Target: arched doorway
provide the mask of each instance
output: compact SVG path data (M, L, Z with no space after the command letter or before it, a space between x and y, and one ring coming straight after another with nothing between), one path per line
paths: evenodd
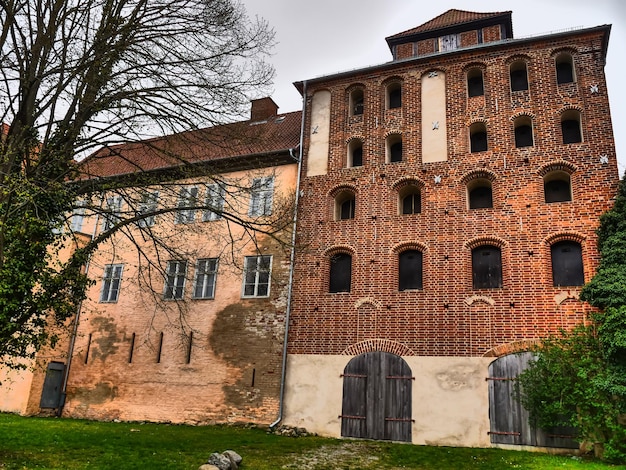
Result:
M412 383L414 379L409 366L401 357L394 354L378 351L364 353L355 357L346 365L343 375L343 388L341 436L350 437L411 442L412 416Z

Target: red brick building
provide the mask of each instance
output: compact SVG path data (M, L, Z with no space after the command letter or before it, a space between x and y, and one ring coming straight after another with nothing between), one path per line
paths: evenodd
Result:
M584 321L589 306L578 300L579 287L591 278L598 263L595 232L600 214L609 208L619 182L604 70L610 25L514 40L510 12L479 13L451 10L419 27L386 38L394 60L380 65L296 83L304 98L303 160L298 217L299 256L296 260L288 348L289 354L284 421L324 434L408 441L421 444L486 446L496 443L562 447L576 445L566 439L556 439L509 418L512 412L497 401L511 382L495 376L500 368L512 373L524 367L529 355L505 355L526 350L533 341Z

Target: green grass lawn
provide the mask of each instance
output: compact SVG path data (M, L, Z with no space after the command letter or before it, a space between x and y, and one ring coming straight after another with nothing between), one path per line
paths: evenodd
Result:
M99 422L67 419L22 417L9 414L0 414L0 469L175 469L197 469L212 453L232 449L243 456L242 470L322 470L437 469L584 469L588 470L625 468L585 459L494 449L431 447L392 443L311 437L286 437L269 434L263 429L249 429L231 426L207 426L199 427L159 424Z

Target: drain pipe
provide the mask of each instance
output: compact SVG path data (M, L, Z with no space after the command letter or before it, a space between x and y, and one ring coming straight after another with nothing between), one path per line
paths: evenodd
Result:
M294 206L294 211L290 258L290 268L288 286L288 291L287 306L285 316L285 329L283 346L281 376L279 398L279 411L277 419L269 425L270 430L274 428L283 420L284 400L287 363L287 351L293 287L296 241L297 219L297 212L299 203L300 191L300 182L302 169L303 151L303 141L306 110L306 80L303 83L303 98L300 139L299 148L298 164L295 201ZM292 153L293 148L288 150L293 158L297 158Z
M63 383L60 399L56 414L59 418L62 415L65 405L68 380L78 331L83 302L81 301L78 306L70 338L70 344L68 348L67 361L64 374ZM93 231L91 236L92 240L95 238L99 221L99 214L96 214ZM87 276L89 270L91 255L90 255L85 265L85 276Z

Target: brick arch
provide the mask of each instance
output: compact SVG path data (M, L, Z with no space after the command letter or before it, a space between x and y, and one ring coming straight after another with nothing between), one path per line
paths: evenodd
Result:
M393 76L385 78L386 79L382 81L381 85L384 89L385 88L389 85L397 82L402 84L404 83L404 79L399 75L393 75Z
M416 241L408 241L404 242L401 242L395 245L391 248L390 253L398 254L406 250L417 250L422 252L426 252L428 250L428 246L424 243Z
M582 244L586 240L586 236L582 234L577 232L572 232L562 231L549 235L543 239L544 245L550 246L556 243L563 241L573 241Z
M363 297L359 299L354 303L354 308L357 309L365 305L370 305L374 307L378 310L381 310L383 306L380 301L372 297Z
M347 143L348 145L351 141L356 140L361 141L359 142L364 143L365 141L365 137L361 135L354 135L349 137L345 140L346 145Z
M488 169L476 169L478 170L473 170L465 174L461 179L461 184L467 185L471 181L477 179L486 179L493 183L498 176L492 171Z
M480 123L485 125L486 129L488 125L488 121L486 118L482 117L472 117L466 121L466 127L470 127L474 124Z
M555 171L563 171L571 175L578 169L577 166L572 163L562 160L558 161L550 162L540 167L537 172L540 176L545 177L549 173Z
M583 112L583 107L582 107L578 105L566 105L562 107L561 107L559 111L558 112L559 116L568 111L569 111L573 110L579 112L582 116Z
M345 191L349 191L355 194L355 196L358 192L356 185L348 184L341 184L331 188L331 189L328 194L334 199L340 192Z
M392 189L397 191L407 186L415 186L422 190L425 186L425 182L417 177L403 177L392 183Z
M476 68L481 69L483 73L487 70L487 66L485 63L481 62L472 62L465 65L462 70L465 75L469 70Z
M347 87L346 87L345 91L348 95L357 89L360 89L364 91L366 90L366 87L364 83L358 82L352 84Z
M512 122L521 117L527 117L534 121L534 120L536 116L534 113L527 111L521 111L514 114L509 118Z
M385 132L384 137L384 139L392 135L397 135L402 136L402 131L397 129L392 129Z
M515 341L508 343L502 344L492 348L485 352L482 357L499 357L504 356L510 354L521 352L525 352L531 350L535 347L540 344L541 340L539 339L528 339L522 340Z
M342 351L341 355L355 356L369 352L376 352L374 351L386 352L400 356L416 356L415 352L407 346L401 343L392 340L376 338L359 342L352 345Z
M572 56L576 56L574 55L578 54L578 50L572 47L560 47L562 48L553 49L550 53L550 57L554 59L559 55L563 53L569 54Z
M348 245L334 245L323 251L324 256L328 257L332 256L336 254L343 253L353 256L356 254L356 250L352 246Z
M505 240L499 237L495 236L485 236L481 237L478 237L470 240L464 243L464 247L470 249L470 250L483 245L491 245L496 246L499 248L503 248L508 244Z
M505 59L504 63L508 66L512 65L514 63L519 61L523 61L527 63L527 64L532 61L531 57L525 54L516 54Z

